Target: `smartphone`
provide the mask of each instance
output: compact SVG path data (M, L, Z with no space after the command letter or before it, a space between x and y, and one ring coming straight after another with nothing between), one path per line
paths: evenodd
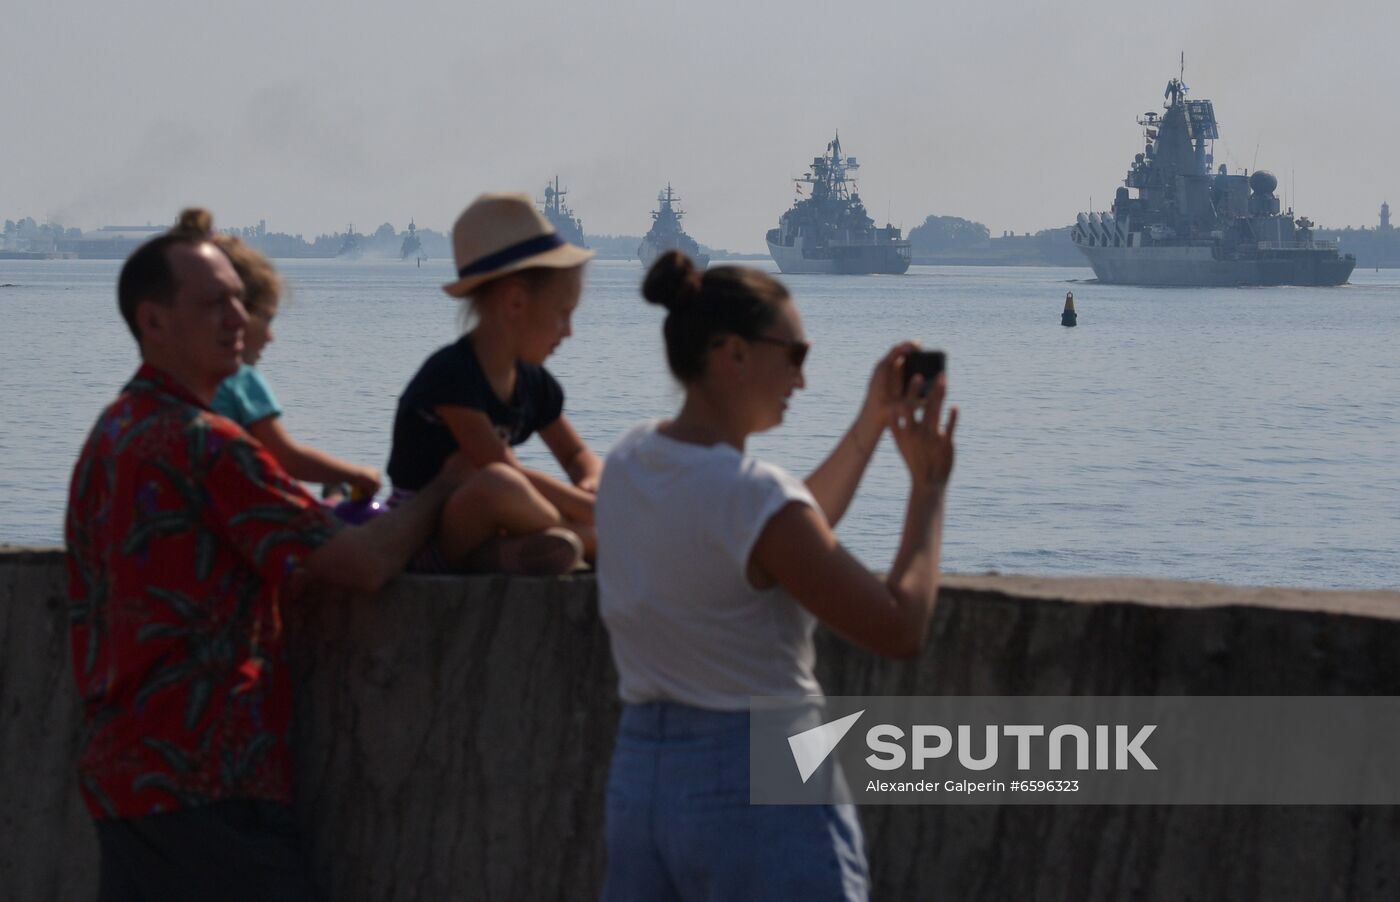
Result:
M924 377L924 395L940 375L945 371L946 361L946 354L942 351L929 351L917 350L909 353L904 360L903 369L903 385L906 392L913 376L917 374Z

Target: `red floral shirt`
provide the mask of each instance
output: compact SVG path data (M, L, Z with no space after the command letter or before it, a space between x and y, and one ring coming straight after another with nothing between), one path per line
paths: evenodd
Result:
M136 817L233 797L290 802L290 685L284 656L280 596L302 560L333 533L332 517L235 423L215 414L163 372L144 365L97 421L74 470L66 519L72 660L84 713L84 742L79 767L82 792L93 817Z

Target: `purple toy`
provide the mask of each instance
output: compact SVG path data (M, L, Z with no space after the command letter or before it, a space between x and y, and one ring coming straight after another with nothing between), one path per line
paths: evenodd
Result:
M353 491L350 498L337 504L334 509L335 515L344 522L351 525L362 525L385 511L387 509L372 497L364 497Z

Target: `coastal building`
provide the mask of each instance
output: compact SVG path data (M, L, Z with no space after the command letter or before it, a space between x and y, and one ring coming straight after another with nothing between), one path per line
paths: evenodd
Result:
M1377 227L1348 228L1336 230L1319 230L1318 235L1337 242L1338 246L1355 255L1359 269L1400 268L1400 229L1392 224L1389 202L1382 202L1379 212L1379 222Z
M80 237L63 239L57 242L57 252L67 255L74 255L80 259L124 259L141 244L166 230L165 226L148 226L122 225L108 225L95 230L83 232Z

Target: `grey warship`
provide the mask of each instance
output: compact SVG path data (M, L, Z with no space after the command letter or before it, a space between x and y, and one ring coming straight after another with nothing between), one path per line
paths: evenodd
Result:
M1275 176L1261 169L1249 174L1229 174L1224 164L1212 173L1212 153L1206 142L1219 138L1211 100L1186 100L1187 88L1179 77L1168 82L1163 113L1149 112L1137 121L1144 127L1145 148L1136 155L1122 187L1118 187L1110 213L1080 213L1070 236L1091 265L1100 283L1154 286L1242 286L1275 285L1331 286L1346 283L1355 265L1355 256L1339 254L1336 243L1313 239L1313 222L1280 209Z
M571 244L586 249L588 246L585 241L582 222L562 200L568 189L559 188L559 179L557 174L551 183L546 184L542 206L542 211L560 237Z
M839 134L828 144L824 155L813 159L810 171L795 181L798 194L802 194L802 184L810 186L809 194L796 201L781 217L778 228L767 231L766 240L770 254L783 273L900 274L907 272L911 261L910 242L901 237L901 230L888 224L878 229L864 207L850 173L860 168L856 158L843 156Z
M692 259L696 266L703 269L709 265L709 255L702 253L697 242L682 229L681 222L685 212L679 207L680 199L669 184L658 195L658 209L651 213L653 223L638 248L637 255L645 268L649 268L662 253L672 249L678 249Z
M405 236L400 249L400 259L405 260L411 256L417 259L421 259L422 243L417 233L415 220L411 219Z

